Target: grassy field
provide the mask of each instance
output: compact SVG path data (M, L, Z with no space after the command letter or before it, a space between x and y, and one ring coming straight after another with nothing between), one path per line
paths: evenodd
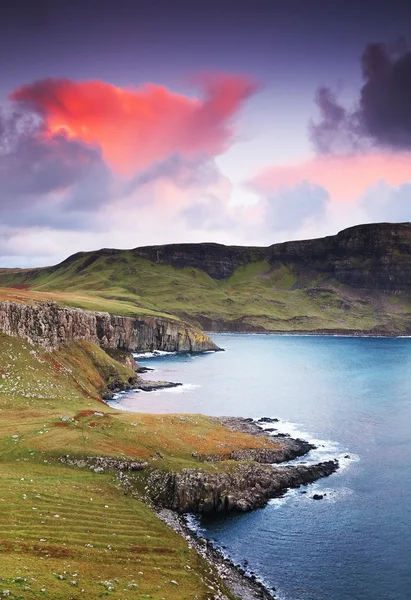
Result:
M174 471L186 467L213 469L225 468L225 463L200 463L192 453L227 455L232 449L259 447L267 444L264 440L230 431L202 415L156 415L125 413L110 408L100 400L102 390L110 377L128 378L132 372L112 359L99 348L89 343L73 343L52 353L19 339L0 335L0 596L16 599L44 598L55 599L97 598L208 599L223 586L212 569L176 534L160 521L144 503L125 494L114 472L97 473L87 468L70 467L60 462L60 457L108 456L146 462L152 467ZM135 475L144 487L145 471Z
M366 332L376 329L390 333L403 332L411 327L411 301L407 296L378 293L368 293L345 286L334 281L327 281L314 270L301 272L292 264L279 264L274 268L265 261L253 262L236 270L229 279L215 280L202 270L190 267L177 268L164 264L158 264L136 256L130 251L121 251L113 257L97 253L85 253L56 267L34 270L2 270L0 274L0 297L27 301L51 299L63 305L95 310L102 310L121 315L157 315L186 320L210 330L301 331L332 330L358 330Z

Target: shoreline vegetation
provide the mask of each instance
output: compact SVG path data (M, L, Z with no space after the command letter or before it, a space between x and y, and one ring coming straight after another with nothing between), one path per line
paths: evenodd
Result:
M334 472L339 466L336 462L290 466L281 463L306 453L313 447L308 443L285 437L269 436L248 419L219 419L197 415L128 413L111 408L102 400L103 396L139 386L139 368L128 351L102 348L91 341L72 339L53 348L16 335L12 337L1 333L0 338L0 501L3 509L0 516L1 587L10 592L10 597L67 599L79 585L91 599L104 593L123 598L122 590L127 590L127 597L148 594L155 599L179 600L192 594L202 599L253 599L274 597L252 576L247 576L208 544L200 540L179 541L158 523L153 511L174 508L174 513L249 510L265 505L269 498ZM105 580L96 576L97 564L104 564ZM135 576L138 562L142 575ZM73 331L71 321L64 332ZM204 559L215 556L210 564Z

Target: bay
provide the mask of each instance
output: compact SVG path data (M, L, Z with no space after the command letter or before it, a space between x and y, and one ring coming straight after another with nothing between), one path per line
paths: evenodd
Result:
M200 355L168 355L138 359L141 364L156 369L145 377L184 382L182 387L163 391L122 395L114 405L125 410L162 413L177 412L280 418L279 430L317 442L318 450L311 453L310 461L339 457L342 467L338 473L303 489L291 491L284 498L272 500L266 508L249 513L202 519L200 524L206 536L225 548L229 555L263 578L268 584L276 587L278 597L288 600L406 600L411 596L411 340L406 338L364 338L307 336L244 335L216 334L211 337L225 352ZM322 501L312 500L313 493L327 494Z

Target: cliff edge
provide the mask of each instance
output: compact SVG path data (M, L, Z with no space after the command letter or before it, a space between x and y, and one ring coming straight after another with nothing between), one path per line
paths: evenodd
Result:
M34 344L38 344L49 349L56 349L62 344L75 340L84 340L96 344L105 349L122 349L132 352L140 352L158 350L164 351L193 352L215 351L219 349L209 337L199 329L181 322L157 317L142 317L136 318L114 315L104 312L95 312L72 308L64 308L53 302L43 302L33 305L16 302L0 301L0 331L10 336L23 338Z

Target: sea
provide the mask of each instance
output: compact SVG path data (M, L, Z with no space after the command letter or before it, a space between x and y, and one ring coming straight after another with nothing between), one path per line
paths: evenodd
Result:
M183 386L166 390L121 394L111 405L127 411L164 413L173 412L278 418L279 422L269 426L312 442L318 447L300 460L306 463L339 458L340 468L337 473L271 501L266 507L249 513L190 519L189 523L235 561L275 589L278 600L411 600L411 339L401 338L233 334L213 334L212 338L225 352L198 354L150 354L137 357L140 364L155 370L145 378L182 382ZM321 500L313 499L314 494L323 495Z

